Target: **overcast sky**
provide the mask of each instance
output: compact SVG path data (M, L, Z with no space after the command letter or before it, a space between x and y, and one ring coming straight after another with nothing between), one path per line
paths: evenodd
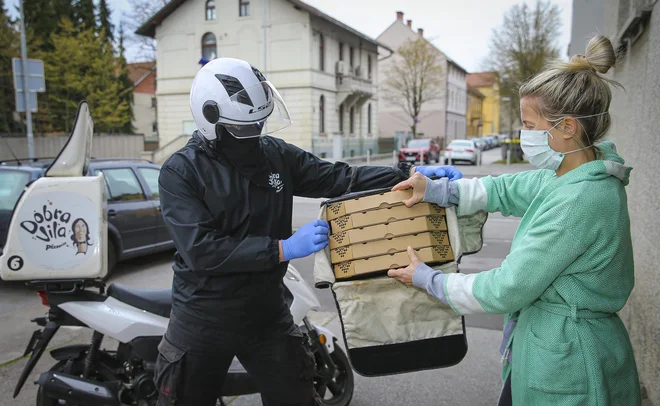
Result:
M412 19L413 29L423 28L427 38L432 39L434 44L451 58L470 72L482 70L482 62L488 53L488 44L492 30L501 24L505 11L514 5L523 2L514 0L417 0L413 1L393 0L303 0L344 23L373 38L377 37L396 19L395 11L404 11L404 19ZM572 0L552 0L561 9L562 33L559 43L561 56L565 56L570 38ZM130 13L130 6L127 0L108 0L113 13L113 19L116 26L124 14ZM129 61L135 58L135 53L128 49L127 56ZM18 5L18 0L10 0L5 3ZM227 0L218 0L219 7ZM251 0L257 2L262 0ZM534 1L528 0L530 4Z

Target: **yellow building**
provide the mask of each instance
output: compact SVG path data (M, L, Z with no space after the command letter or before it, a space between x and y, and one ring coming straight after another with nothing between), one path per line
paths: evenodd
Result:
M477 137L483 135L483 104L485 96L475 88L468 86L468 99L467 122L467 137Z
M481 72L477 73L472 73L467 75L467 80L468 86L476 90L484 96L482 104L482 119L481 117L482 126L480 134L483 135L500 133L500 95L497 72Z

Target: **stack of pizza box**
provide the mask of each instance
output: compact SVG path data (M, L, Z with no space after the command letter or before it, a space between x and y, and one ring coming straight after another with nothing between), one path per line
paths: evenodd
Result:
M449 242L445 209L431 203L419 203L409 208L401 202L413 196L411 190L384 192L356 197L348 197L344 200L335 200L326 205L326 215L331 227L329 247L336 280L343 280L381 276L389 270L408 266L411 262L406 248L412 247L421 261L433 265L454 261L454 255Z

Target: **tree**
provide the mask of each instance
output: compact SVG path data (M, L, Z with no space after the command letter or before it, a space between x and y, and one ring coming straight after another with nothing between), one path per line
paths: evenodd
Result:
M120 23L119 30L119 56L117 60L119 74L118 75L118 79L120 86L120 99L127 103L129 106L133 106L133 83L130 78L126 58L125 60L124 35L124 25ZM134 129L132 123L134 117L133 110L130 109L129 120L125 121L121 128L121 132L126 133L133 133Z
M393 105L399 107L410 117L411 123L410 128L416 138L417 134L417 126L424 104L444 97L444 81L441 54L429 42L422 38L405 42L397 51L397 58L386 72L386 79L384 85L384 99Z
M100 30L104 31L107 39L110 43L114 42L114 27L111 21L111 11L108 6L106 0L99 0L99 16L98 14L99 21L99 26Z
M117 132L130 121L130 104L123 98L125 90L118 79L116 61L113 50L104 43L103 38L96 36L94 27L82 31L67 19L63 19L60 25L60 33L52 35L53 51L45 54L45 66L47 85L45 112L50 131L70 131L78 104L83 99L88 100L95 123L96 130L100 132Z
M132 10L126 23L126 28L133 33L158 12L162 8L168 4L170 0L129 0ZM136 34L132 34L126 38L129 42L135 45L138 51L139 59L146 61L151 61L155 60L156 48L156 43L154 39Z
M0 0L0 132L14 132L19 130L19 124L14 119L14 113L16 109L12 73L12 58L20 55L19 50L19 34L15 28L15 23L8 17L4 4L4 0Z
M96 29L96 25L95 6L93 0L75 0L73 4L74 13L74 25L78 27L78 31L81 32L90 29Z
M490 54L485 63L487 69L499 72L501 96L510 99L509 103L516 106L519 102L518 93L518 87L521 82L539 72L547 62L559 58L559 50L557 44L561 28L560 11L558 7L547 0L537 0L533 6L522 4L515 5L505 13L503 25L494 30L490 42Z

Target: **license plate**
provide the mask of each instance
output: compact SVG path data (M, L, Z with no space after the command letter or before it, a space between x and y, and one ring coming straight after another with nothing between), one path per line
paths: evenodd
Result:
M412 156L408 156L407 158L406 156L406 161L416 161L416 157Z
M461 153L465 152L464 151L463 149L455 149L454 152Z

